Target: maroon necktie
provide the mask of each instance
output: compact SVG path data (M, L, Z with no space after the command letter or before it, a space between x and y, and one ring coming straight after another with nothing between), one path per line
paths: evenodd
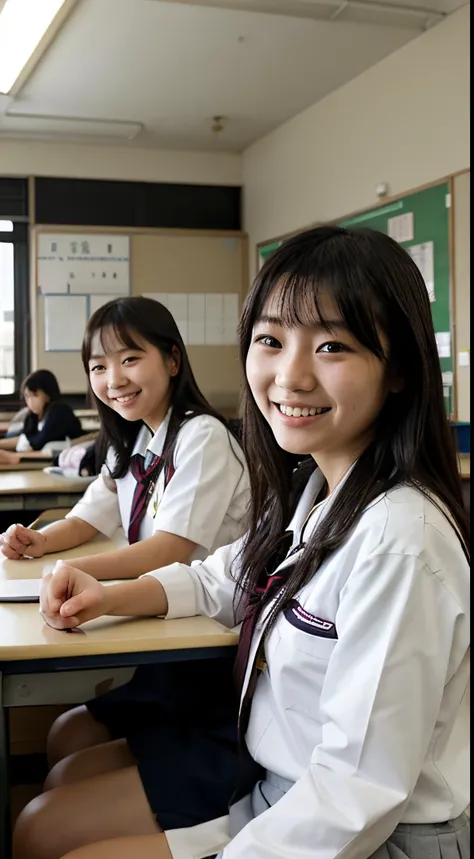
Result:
M238 692L241 693L243 687L252 640L256 625L261 612L263 597L270 592L276 593L281 582L288 574L287 567L280 574L272 574L287 556L293 537L292 532L285 532L260 582L247 599L246 609L240 632L237 654L234 665L234 676ZM251 682L257 678L255 668L258 660L255 658L252 677L248 687L255 685ZM251 697L253 694L253 687L250 692ZM247 690L245 698L247 698L249 690Z
M145 458L139 453L132 456L130 462L130 470L136 482L132 503L128 534L128 539L130 544L137 542L139 537L139 529L156 482L155 478L160 460L160 456L156 455L152 457L149 465L145 468Z

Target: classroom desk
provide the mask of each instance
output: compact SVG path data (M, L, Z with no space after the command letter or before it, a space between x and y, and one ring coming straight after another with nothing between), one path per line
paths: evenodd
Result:
M42 469L38 470L17 470L9 468L0 472L0 510L8 511L29 509L34 510L58 507L73 506L82 495L87 487L87 483L78 479L59 479L44 473Z
M45 624L38 611L38 604L0 604L0 857L8 856L10 832L9 827L8 742L7 708L19 702L9 698L6 681L18 676L101 668L135 667L143 664L217 657L229 652L227 648L236 646L238 636L217 622L205 617L165 620L154 618L133 619L127 618L99 618L72 632L54 630ZM11 561L4 559L0 562L0 575L9 578L36 578L49 569L58 557L66 560L70 557L100 552L125 544L123 533L119 532L113 542L99 535L89 543L70 551L33 560Z

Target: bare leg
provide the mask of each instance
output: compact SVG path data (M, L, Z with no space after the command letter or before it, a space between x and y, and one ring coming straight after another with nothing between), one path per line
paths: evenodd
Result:
M133 766L136 762L125 739L109 742L79 751L68 756L59 761L52 769L46 779L43 790L49 790L106 773Z
M51 768L59 761L71 754L96 745L109 742L112 738L108 730L104 725L93 718L86 706L82 705L64 713L56 719L49 732L47 743L47 752L49 767Z
M79 849L67 854L63 859L173 859L166 838L163 833L149 836L132 836L104 841Z
M19 816L14 832L12 859L57 859L78 848L101 841L131 835L156 835L160 830L148 803L137 768L133 766L80 781L45 792L29 803Z

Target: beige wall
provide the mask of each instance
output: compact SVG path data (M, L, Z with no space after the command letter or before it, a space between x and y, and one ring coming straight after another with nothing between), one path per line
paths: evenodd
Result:
M470 352L470 173L465 173L455 177L453 185L454 199L454 290L455 294L454 311L454 329L456 354L455 359L457 363L460 350ZM456 391L457 421L470 421L470 366L461 366L456 366Z
M239 155L224 153L188 152L141 149L136 149L119 145L109 146L17 140L0 140L0 174L13 175L59 176L73 178L108 179L138 181L191 183L217 185L241 185L241 159Z
M246 237L239 233L211 233L207 231L96 229L100 232L131 234L130 258L131 294L136 295L158 292L173 293L238 293L240 305L245 292L248 263ZM93 228L55 227L42 226L31 229L31 304L33 309L32 344L32 363L34 368L46 367L56 374L62 391L66 393L81 393L86 391L87 384L79 352L45 352L44 347L44 297L36 292L35 257L36 235L41 232L94 232ZM240 369L237 346L193 346L188 347L188 355L199 386L205 395L215 407L234 413L237 409L240 391Z
M469 7L464 7L444 21L281 127L246 150L243 157L244 201L244 229L248 232L251 274L254 270L256 243L319 221L330 220L373 205L377 202L375 187L380 182L388 182L390 195L402 194L418 186L441 178L469 166Z

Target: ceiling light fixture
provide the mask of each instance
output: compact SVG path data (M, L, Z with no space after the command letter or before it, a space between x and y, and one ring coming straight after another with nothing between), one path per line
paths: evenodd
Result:
M224 123L225 117L219 115L213 116L213 123L211 127L212 132L218 137L219 133L224 130Z
M65 2L65 0L6 0L0 12L0 93L6 94L10 92L17 79Z

